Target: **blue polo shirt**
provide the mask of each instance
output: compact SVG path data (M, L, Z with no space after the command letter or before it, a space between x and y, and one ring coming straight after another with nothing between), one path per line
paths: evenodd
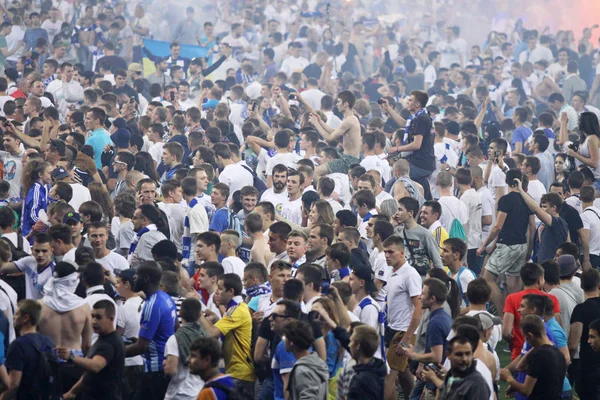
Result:
M175 324L177 316L177 311L175 303L169 295L162 291L157 291L148 297L143 307L140 325L139 337L150 341L147 351L143 354L144 360L144 372L158 372L163 370L163 362L165 358L165 346L168 338L174 334Z
M103 128L98 128L92 132L91 136L87 139L86 144L92 146L94 150L94 161L97 169L102 169L101 156L103 151L107 144L113 145L113 143L108 132Z
M443 355L442 362L443 363L445 359L447 343L446 339L450 333L452 326L452 317L446 313L443 308L440 308L430 313L429 321L427 327L425 346L424 353L430 353L432 347L441 345L443 346L442 355ZM434 384L426 384L426 387L433 388Z
M285 347L283 340L279 342L272 360L272 370L274 381L274 400L284 400L284 386L281 374L289 374L292 370L296 360L293 353L286 351Z

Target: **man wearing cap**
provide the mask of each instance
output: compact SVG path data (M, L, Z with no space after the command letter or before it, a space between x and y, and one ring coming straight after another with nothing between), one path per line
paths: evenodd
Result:
M131 63L127 68L127 74L128 72L127 80L128 84L132 84L138 79L143 79L143 68L141 64L139 63Z
M83 227L81 217L77 212L71 211L64 215L63 219L63 223L71 227L72 241L73 245L77 247L82 247L82 238L83 240L82 231Z
M377 332L380 338L383 339L384 335L384 315L381 311L379 303L370 296L377 292L377 287L374 282L374 275L371 269L367 267L360 266L353 269L349 277L349 283L357 303L356 307L354 308L353 313L358 317L361 322L374 328ZM375 357L379 358L383 358L384 344L382 339L380 345L375 353Z
M197 44L197 38L202 34L202 30L199 24L194 21L195 13L194 8L190 6L186 8L186 12L184 20L178 23L173 34L173 40L182 44L195 45Z
M63 182L70 184L73 190L73 195L69 203L73 208L73 209L78 210L81 204L87 201L91 201L91 195L89 189L79 183L73 183L71 176L67 169L63 166L59 166L53 170L51 175L54 183Z
M135 279L136 269L130 268L116 271L116 290L119 296L124 301L118 306L117 321L117 331L123 336L126 345L138 339L140 328L140 323L143 299L133 289ZM143 357L140 355L125 358L123 398L130 398L134 395L143 372Z

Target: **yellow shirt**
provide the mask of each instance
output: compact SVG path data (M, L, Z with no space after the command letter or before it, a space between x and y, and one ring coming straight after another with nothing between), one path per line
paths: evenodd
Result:
M444 241L448 239L449 235L445 228L440 224L438 227L433 230L432 234L441 254L443 250L443 245ZM444 266L444 270L448 271L448 270L446 266Z
M240 298L233 298L238 302L237 306L228 307L226 314L214 325L219 329L223 336L223 352L226 369L226 373L233 378L246 381L255 381L255 376L251 356L252 320L249 310L248 305Z

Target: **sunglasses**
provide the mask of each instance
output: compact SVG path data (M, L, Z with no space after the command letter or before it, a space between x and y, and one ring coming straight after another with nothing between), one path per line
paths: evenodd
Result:
M283 318L291 318L291 316L274 313L271 313L271 315L272 319Z

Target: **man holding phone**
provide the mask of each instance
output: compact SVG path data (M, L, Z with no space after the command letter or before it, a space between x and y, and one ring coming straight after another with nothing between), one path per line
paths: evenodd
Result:
M492 288L492 299L497 310L503 310L504 303L502 294L496 283L498 276L506 273L508 294L519 291L521 287L520 274L521 268L531 256L533 237L536 228L534 215L521 196L518 181L522 181L523 190L527 190L527 180L519 170L511 169L506 174L506 183L509 187L509 193L501 197L498 201L498 211L495 224L486 239L477 251L477 255L483 255L486 247L497 239L496 248L490 257L484 271L483 276Z

